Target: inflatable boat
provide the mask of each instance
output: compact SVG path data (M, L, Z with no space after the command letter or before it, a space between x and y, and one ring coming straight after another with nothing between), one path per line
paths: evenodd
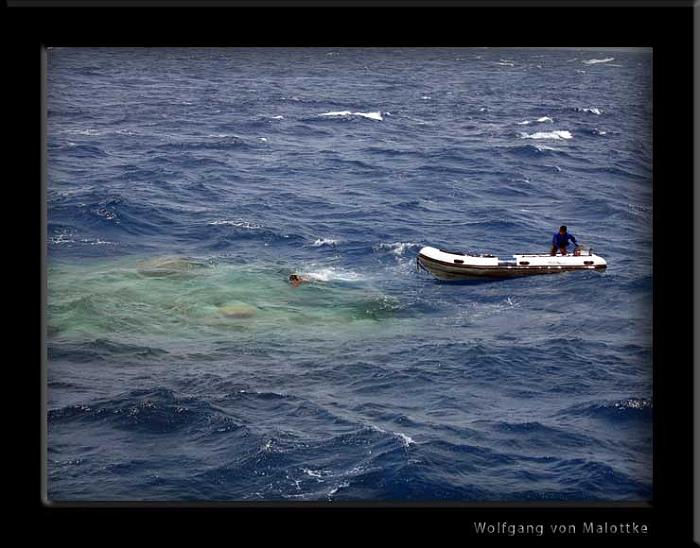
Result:
M503 260L493 255L470 255L457 252L443 250L428 246L421 249L417 257L417 265L423 268L438 278L444 280L454 280L481 277L492 277L497 278L539 274L550 274L570 271L585 270L604 270L607 266L606 261L600 256L593 254L591 250L553 256L547 253L537 254L524 254L512 255L513 259Z

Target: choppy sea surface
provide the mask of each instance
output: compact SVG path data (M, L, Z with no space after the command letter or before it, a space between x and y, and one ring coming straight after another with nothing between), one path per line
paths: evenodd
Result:
M513 49L52 49L48 50L47 399L48 442L47 485L49 500L398 501L649 500L652 486L652 409L651 316L652 276L651 54L644 51ZM609 262L606 272L576 272L475 283L442 283L415 267L421 245L500 255L548 251L552 235L561 224ZM313 280L296 288L287 282L292 272Z

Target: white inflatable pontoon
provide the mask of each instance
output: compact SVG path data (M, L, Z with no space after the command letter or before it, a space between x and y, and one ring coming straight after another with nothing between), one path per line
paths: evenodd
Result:
M548 274L578 270L601 270L607 267L606 261L600 256L593 254L590 250L579 253L571 253L564 256L558 254L554 256L548 253L512 255L513 259L503 260L493 255L469 255L443 250L427 246L420 250L417 259L417 263L438 278L445 280L452 280L479 277L507 277L540 274Z

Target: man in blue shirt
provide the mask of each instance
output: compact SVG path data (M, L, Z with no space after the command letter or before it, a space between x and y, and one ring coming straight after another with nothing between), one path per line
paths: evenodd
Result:
M567 232L567 227L564 225L560 227L560 228L558 233L554 233L552 243L551 255L555 257L557 250L561 251L562 255L566 255L567 251L568 241L571 240L577 248L578 246L575 237Z

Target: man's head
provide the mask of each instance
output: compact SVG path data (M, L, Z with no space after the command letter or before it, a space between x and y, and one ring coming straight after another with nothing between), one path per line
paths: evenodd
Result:
M564 225L562 225L559 230L559 231L561 234L565 234L567 231L567 227Z

